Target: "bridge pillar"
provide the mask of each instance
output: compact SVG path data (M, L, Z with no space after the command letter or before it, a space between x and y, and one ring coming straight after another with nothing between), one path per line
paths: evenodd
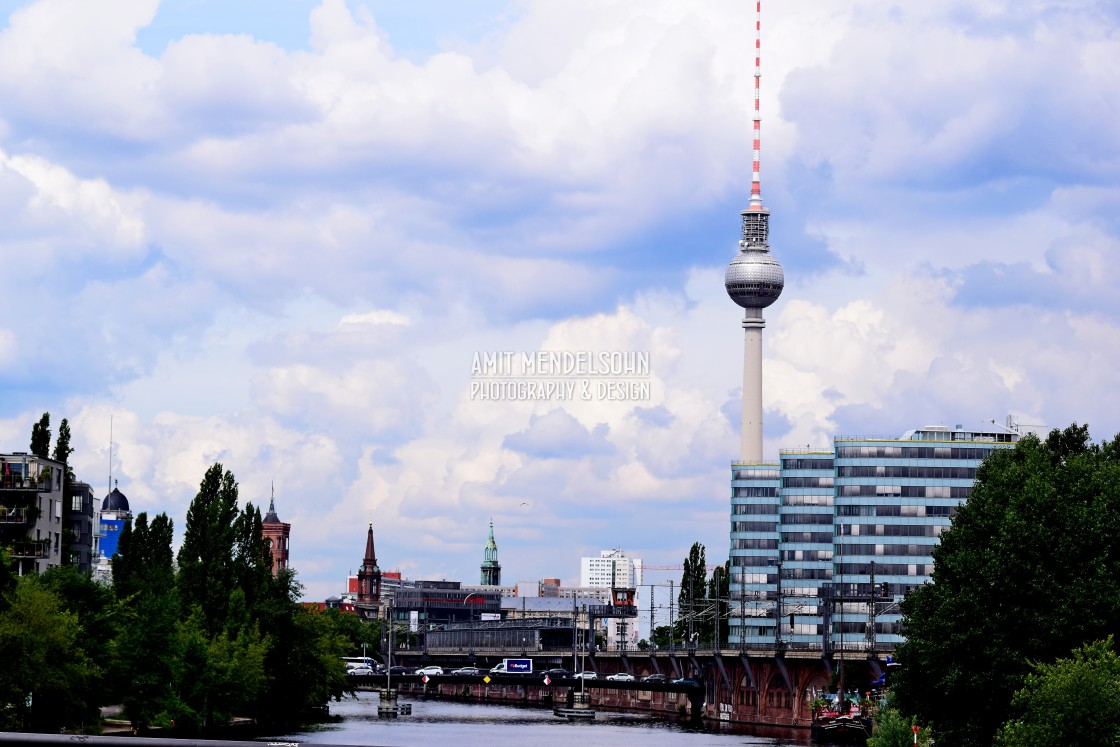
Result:
M696 723L701 722L703 718L704 698L704 688L698 688L689 691L687 695L690 705L690 720Z
M398 709L397 698L398 692L396 688L381 688L379 692L378 716L381 717L395 718L398 714Z

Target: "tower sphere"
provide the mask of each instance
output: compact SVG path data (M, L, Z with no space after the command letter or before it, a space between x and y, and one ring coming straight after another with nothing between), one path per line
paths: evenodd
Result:
M732 300L741 307L759 309L768 307L779 297L784 287L784 273L780 264L764 247L749 246L742 249L736 257L732 259L725 273L725 289Z

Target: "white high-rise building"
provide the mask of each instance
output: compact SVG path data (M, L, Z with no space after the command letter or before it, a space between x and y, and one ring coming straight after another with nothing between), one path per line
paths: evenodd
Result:
M580 586L594 588L619 588L635 590L634 603L641 610L638 591L642 582L642 559L628 556L620 549L601 551L599 557L581 557ZM609 648L617 649L624 640L627 648L635 647L640 638L638 621L633 619L611 619L603 621Z

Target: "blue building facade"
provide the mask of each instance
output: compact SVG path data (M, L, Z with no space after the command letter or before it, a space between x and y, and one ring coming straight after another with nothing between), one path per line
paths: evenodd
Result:
M767 612L779 597L777 561L779 545L780 504L779 497L780 472L778 463L738 464L732 466L731 530L731 604L729 608L731 640L742 640L745 645L758 647L774 644L776 633L775 614Z
M928 581L933 569L932 551L960 505L970 496L978 466L995 449L1012 447L1020 435L1012 429L968 430L961 427L929 426L896 437L836 437L832 450L782 450L778 464L732 464L730 644L751 648L835 651L892 651L902 640L898 603L907 591Z

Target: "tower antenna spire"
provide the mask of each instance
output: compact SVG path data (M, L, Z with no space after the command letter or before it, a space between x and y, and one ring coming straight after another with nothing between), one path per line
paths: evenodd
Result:
M756 0L756 16L755 21L756 31L755 46L753 116L753 151L751 192L749 210L762 210L762 203L760 181L760 152L761 130L760 102L761 56L761 0Z

